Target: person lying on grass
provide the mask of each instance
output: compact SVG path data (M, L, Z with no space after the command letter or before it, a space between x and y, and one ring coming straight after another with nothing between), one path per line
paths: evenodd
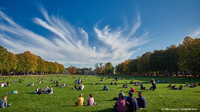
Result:
M117 112L126 112L126 103L125 96L123 94L118 101L117 99L117 103L116 101L115 105L112 106L116 109L114 110L117 110Z
M173 88L171 89L177 90L176 85L175 85L171 87Z
M108 91L109 90L110 91L112 89L108 89L108 88L106 84L103 89L104 90Z
M37 93L39 89L39 87L37 87L34 92L34 94L38 94Z
M169 86L166 87L172 87L172 83L170 82Z
M98 83L94 83L91 85L98 85Z
M7 104L7 96L6 96L1 100L0 101L0 108L5 108L11 105L11 103Z
M142 96L142 92L138 92L138 96L139 98L136 97L137 103L139 108L145 108L146 106L146 100L144 96Z
M83 106L84 104L84 97L83 99L82 94L80 94L78 100L77 98L76 106Z
M179 87L179 90L184 90L183 86L181 84Z
M18 94L18 92L19 94L18 89L17 89L12 92L6 93L6 95L13 94Z
M87 100L88 104L87 105L93 106L94 104L94 99L92 94L90 94L88 99Z

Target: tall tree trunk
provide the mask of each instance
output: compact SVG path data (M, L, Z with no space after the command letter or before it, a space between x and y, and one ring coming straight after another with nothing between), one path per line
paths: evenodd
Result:
M1 77L2 75L2 69L1 71Z
M178 76L178 72L176 71L175 70L176 76Z
M187 75L185 70L183 71L186 78L186 74Z
M24 71L24 76L25 74L25 69Z

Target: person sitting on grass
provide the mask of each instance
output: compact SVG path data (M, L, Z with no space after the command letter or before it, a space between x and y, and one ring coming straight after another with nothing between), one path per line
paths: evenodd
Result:
M172 87L172 83L170 82L169 86L166 87Z
M113 84L112 80L110 85L114 85Z
M116 109L114 110L117 110L117 112L126 112L126 105L125 96L123 94L118 101L117 99L117 103L116 101L115 105L112 106Z
M78 88L81 90L85 89L84 85L82 83L81 86Z
M39 88L38 86L34 92L34 94L37 94L39 89Z
M136 90L132 87L129 88L132 89L128 92L134 92L135 94Z
M73 90L78 88L77 84L76 83L73 89L72 87Z
M124 95L125 96L123 92L123 90L121 90L118 96L118 99L121 99L121 96Z
M9 81L8 80L5 86L4 84L4 87L10 87Z
M38 83L41 83L41 81L40 79Z
M7 96L6 96L1 100L0 101L0 108L5 108L11 105L11 103L7 104Z
M179 90L184 90L183 86L181 84L179 87Z
M173 90L177 90L176 86L175 84L172 88Z
M191 83L191 86L188 87L196 87L196 84L195 83Z
M64 81L63 84L61 87L66 87L66 85Z
M46 87L44 91L45 94L49 88L47 84Z
M156 82L160 83L162 81L159 80Z
M116 81L114 85L117 85L117 83Z
M18 94L18 89L17 89L12 92L6 93L6 95L13 94Z
M22 83L21 77L19 80L19 83Z
M90 96L87 100L88 104L87 105L93 106L94 104L94 99L92 95L93 94L88 95Z
M137 103L136 98L133 97L133 93L131 92L129 92L129 96L126 101L127 101L126 104L126 105L128 109L128 111L132 112L136 112L138 110L138 106Z
M138 96L139 98L136 97L137 103L139 108L145 108L146 106L146 100L144 96L142 96L142 92L138 92Z
M16 79L15 81L14 79L13 83L17 83Z
M45 83L44 79L42 82L43 83Z
M47 91L47 94L52 94L53 93L53 89L50 85Z
M166 79L164 82L165 83L167 83Z
M146 89L141 82L141 90L145 90Z
M133 81L130 81L130 84L134 84Z
M39 95L44 93L43 88L42 88L38 90L37 94Z
M135 82L134 84L135 86L139 86L138 82Z
M108 88L106 84L103 89L104 90L108 91L109 90L110 91L112 89L108 89Z
M184 84L185 87L189 87L189 85L187 81L185 86Z
M79 106L83 106L84 104L84 97L83 99L82 94L80 94L78 99L77 100L76 105Z
M60 87L59 82L58 84L57 82L56 87Z

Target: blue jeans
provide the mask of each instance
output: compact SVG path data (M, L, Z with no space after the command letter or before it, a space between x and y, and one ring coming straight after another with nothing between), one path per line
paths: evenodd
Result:
M142 108L140 107L142 107L140 103L138 102L137 101L138 107Z

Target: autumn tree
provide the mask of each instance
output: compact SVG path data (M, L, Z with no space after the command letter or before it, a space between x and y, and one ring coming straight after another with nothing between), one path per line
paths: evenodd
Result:
M112 73L113 75L114 68L111 63L112 62L107 62L105 65L105 73L109 74Z

